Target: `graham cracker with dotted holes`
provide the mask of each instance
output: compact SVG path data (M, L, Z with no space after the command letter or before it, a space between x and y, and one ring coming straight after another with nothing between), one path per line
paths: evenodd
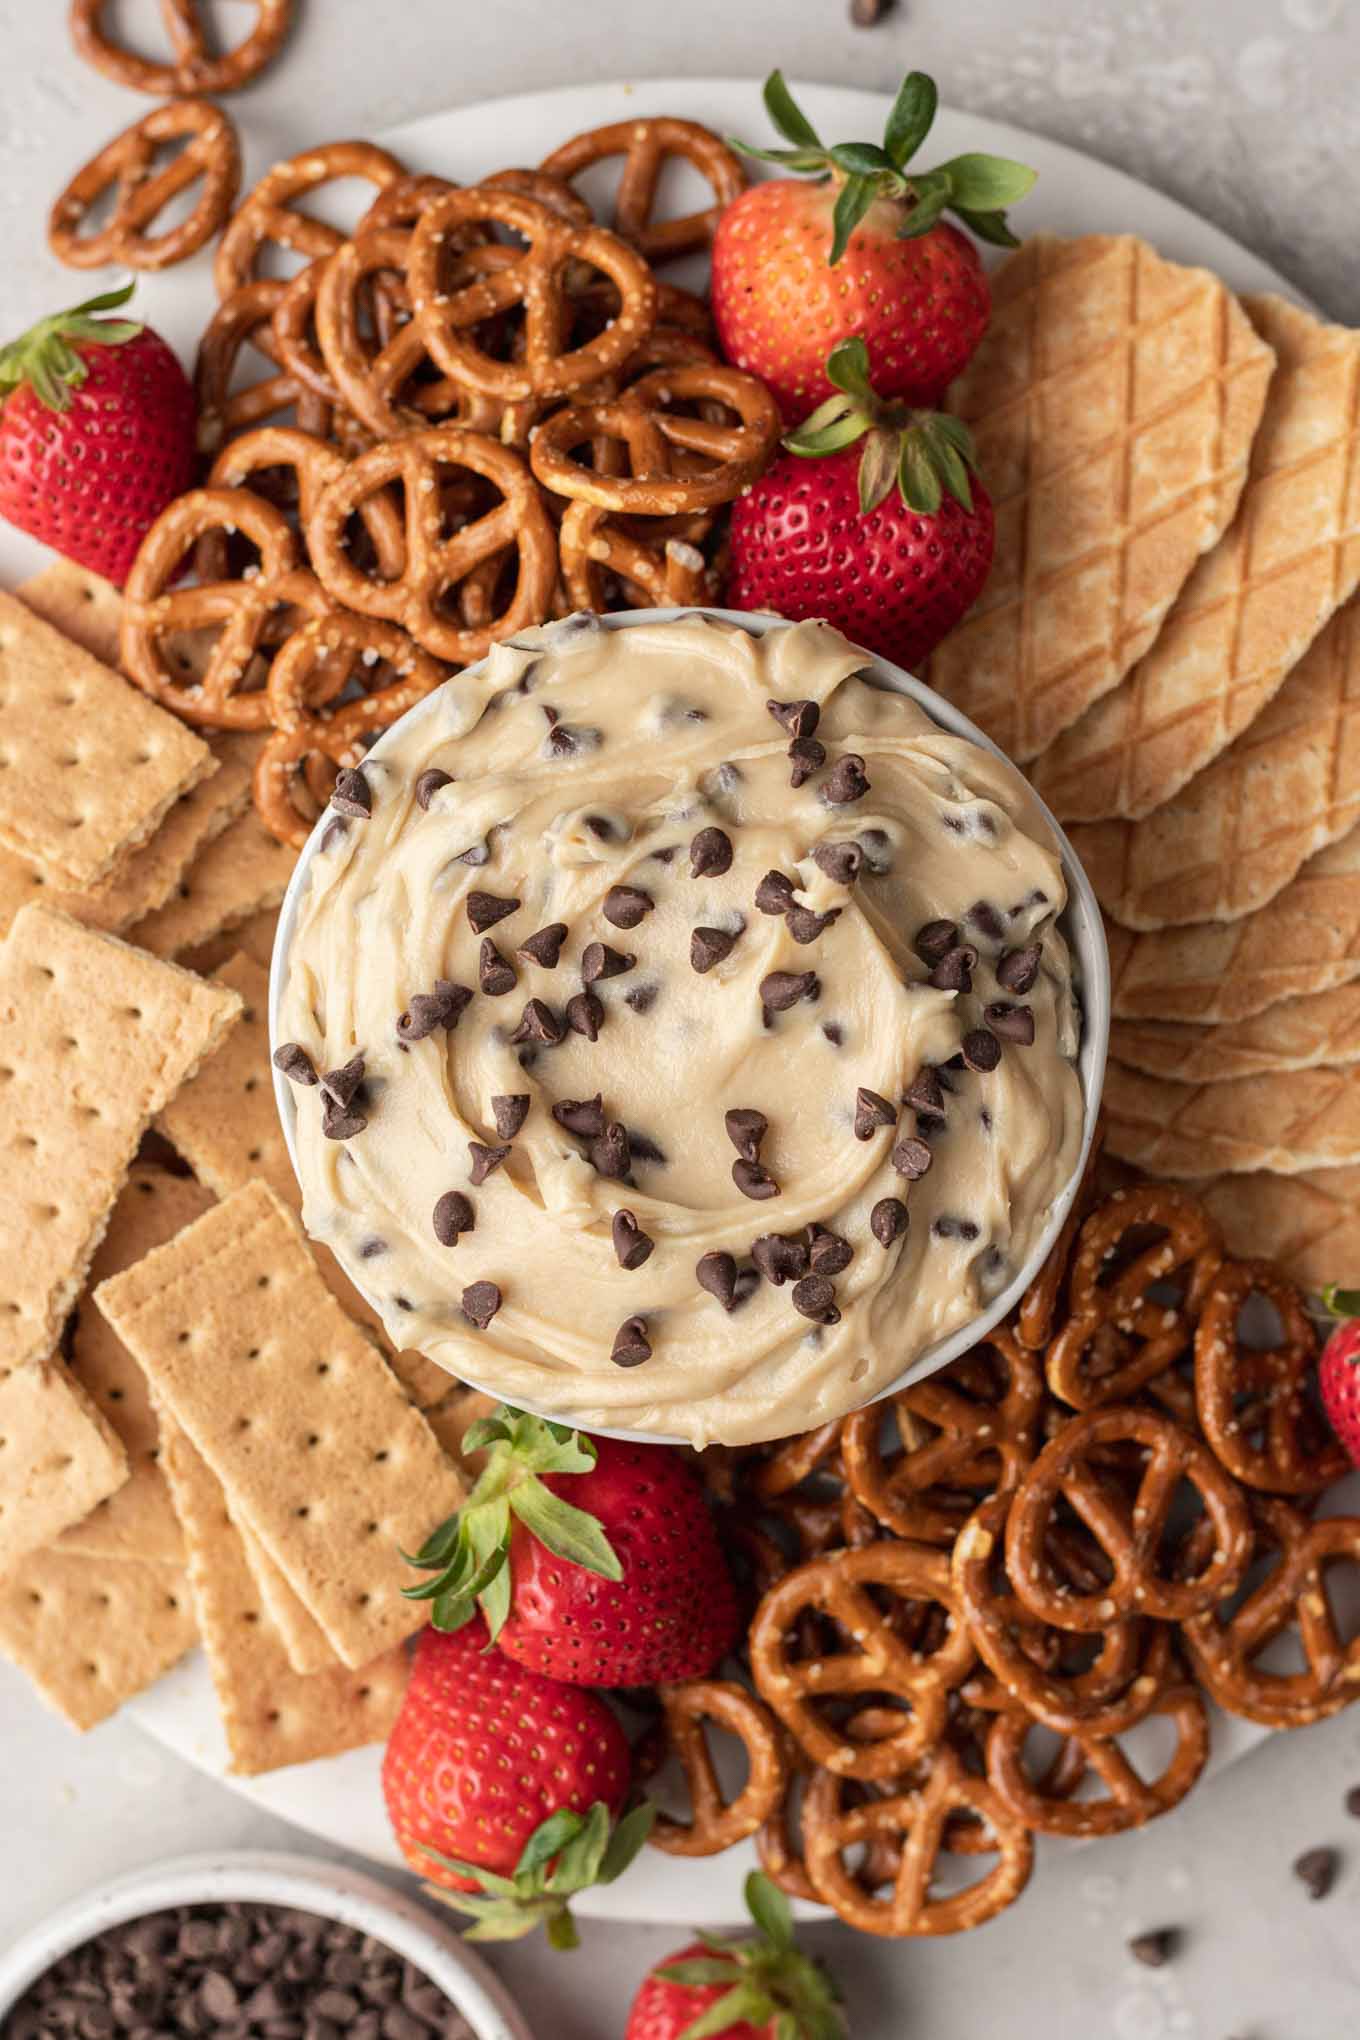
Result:
M345 1664L360 1667L422 1626L422 1609L399 1595L407 1577L398 1552L416 1549L464 1497L462 1480L374 1347L334 1300L313 1263L296 1218L265 1183L246 1185L137 1265L99 1286L95 1301L143 1366L159 1404L172 1415L221 1480L233 1511L248 1525L315 1617Z
M177 960L203 976L213 975L238 952L251 958L267 973L271 964L279 916L277 907L259 911L247 920L191 949L180 952Z
M86 1515L128 1479L129 1457L117 1433L59 1358L51 1358L16 1369L0 1385L0 1576Z
M235 819L198 854L165 904L131 926L128 939L157 955L172 959L282 901L298 854L272 837L252 808Z
M406 1677L405 1652L394 1648L360 1670L339 1666L304 1677L293 1670L248 1565L221 1484L177 1423L165 1419L164 1462L189 1553L190 1583L219 1703L232 1772L252 1776L291 1764L307 1762L385 1739L398 1713Z
M157 960L37 902L22 909L0 951L0 1096L4 1166L0 1173L0 1237L6 1244L0 1283L0 1375L52 1351L81 1286L142 1133L152 1118L223 1037L241 1010L238 995Z
M340 1663L322 1630L254 1534L233 1515L232 1520L241 1542L243 1554L264 1608L274 1626L293 1672L307 1677Z
M0 1580L0 1651L28 1676L42 1699L79 1732L91 1729L160 1677L193 1647L197 1633L191 1597L184 1575L162 1565L118 1561L99 1566L49 1549L33 1555Z

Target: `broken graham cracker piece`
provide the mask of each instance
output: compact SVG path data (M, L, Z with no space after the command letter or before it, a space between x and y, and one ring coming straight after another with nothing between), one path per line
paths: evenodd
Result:
M52 1351L80 1287L142 1133L152 1118L223 1037L241 1010L239 996L129 947L38 902L23 908L0 951L0 1093L5 1167L0 1172L0 1237L6 1245L0 1282L0 1375Z
M375 1348L326 1289L294 1215L264 1183L252 1182L96 1292L96 1303L141 1363L157 1398L211 1465L236 1509L305 1603L346 1665L361 1666L422 1626L420 1605L403 1600L401 1550L414 1550L460 1503L464 1485Z
M114 585L91 570L59 556L37 574L19 584L14 591L27 608L109 668L117 670L121 664L120 641L124 597Z
M1186 1083L1224 1082L1242 1076L1360 1062L1360 985L1349 984L1270 1007L1265 1012L1228 1025L1199 1026L1189 1022L1114 1020L1109 1046L1115 1059L1132 1069Z
M384 1740L397 1716L406 1680L405 1652L394 1648L360 1669L337 1666L304 1676L294 1672L250 1569L219 1480L179 1426L166 1417L163 1449L165 1466L189 1553L189 1578L221 1712L233 1774L255 1775Z
M1279 1264L1291 1279L1317 1294L1334 1281L1349 1286L1360 1278L1360 1164L1283 1176L1268 1172L1225 1175L1190 1186L1222 1229L1229 1251L1243 1258L1264 1257Z
M177 960L202 975L212 976L237 953L247 956L267 973L271 964L279 916L279 908L267 908L253 915L247 920L191 949L181 952Z
M1152 1175L1180 1178L1265 1170L1286 1174L1360 1162L1360 1089L1352 1069L1327 1066L1238 1078L1224 1083L1192 1085L1146 1075L1110 1061L1103 1098L1108 1151Z
M1088 236L1067 240L1035 233L993 274L990 330L948 396L948 408L970 424L996 515L995 557L980 599L930 657L930 682L1022 764L1039 755L1147 653L1197 559L1220 541L1236 510L1274 359L1224 285L1207 272L1167 262L1134 236Z
M93 885L153 833L178 797L217 768L212 750L185 726L10 595L0 592L0 749L4 794L0 807L0 845L77 889Z
M164 1674L195 1645L197 1631L190 1592L183 1574L164 1566L122 1561L94 1567L85 1559L47 1550L35 1553L0 1581L0 1652L28 1676L43 1700L80 1732L91 1729Z
M157 1127L203 1182L222 1199L255 1178L266 1182L285 1203L300 1213L301 1193L288 1154L274 1096L267 1018L268 972L245 956L235 956L217 973L215 981L241 995L242 1017L229 1038L164 1108ZM312 1240L310 1249L327 1283L347 1312L379 1342L411 1398L421 1408L447 1395L452 1380L447 1371L419 1353L393 1354L378 1313L364 1300L328 1247Z
M156 955L172 959L282 901L298 854L272 837L252 808L238 816L198 854L165 904L132 925L127 938Z
M142 1369L94 1304L90 1291L103 1280L136 1262L212 1207L213 1195L190 1177L136 1161L110 1216L109 1227L92 1263L87 1287L79 1302L70 1343L69 1369L106 1417L127 1451L132 1470L124 1486L56 1541L59 1553L95 1560L128 1559L182 1566L184 1558L178 1523L158 1460L159 1425Z
M50 1358L18 1368L0 1383L0 1576L83 1518L128 1479L129 1458L118 1435L59 1358Z
M252 1532L233 1515L232 1520L242 1545L243 1553L263 1605L278 1634L292 1671L307 1677L340 1663L326 1636Z

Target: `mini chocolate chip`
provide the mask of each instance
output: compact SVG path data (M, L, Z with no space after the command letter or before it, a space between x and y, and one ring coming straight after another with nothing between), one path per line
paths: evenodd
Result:
M870 1214L870 1229L878 1243L886 1249L907 1232L909 1221L907 1206L899 1199L892 1197L884 1197L876 1202Z
M724 1311L730 1312L733 1308L737 1284L737 1265L733 1256L726 1251L714 1250L703 1255L696 1265L695 1276L700 1287L719 1301Z
M800 1001L806 999L815 1001L820 994L820 980L815 972L809 971L798 973L780 970L769 973L761 982L759 989L762 1004L773 1013L790 1009Z
M470 1181L474 1187L480 1187L490 1175L498 1169L512 1151L510 1145L489 1146L471 1139L467 1144L471 1161Z
M692 969L699 974L705 974L729 955L736 945L737 937L723 930L703 926L692 929L690 941L690 961Z
M812 1273L830 1278L843 1271L852 1262L854 1250L846 1238L814 1221L808 1228L809 1262Z
M840 917L840 908L834 908L820 914L800 904L789 906L786 916L786 925L794 941L803 946L815 940Z
M338 775L331 796L331 806L340 813L352 819L369 818L372 810L371 791L362 770L358 768L345 768Z
M461 1305L464 1314L477 1329L485 1330L501 1307L503 1294L495 1283L488 1281L478 1281L465 1288L462 1294Z
M552 923L536 932L519 945L516 952L520 959L551 970L557 966L562 948L569 932L566 923Z
M660 987L657 982L651 981L631 988L624 995L624 1003L637 1014L643 1014L650 1010L659 996Z
M858 1087L856 1094L854 1125L855 1137L861 1141L869 1141L880 1127L896 1125L897 1109L880 1094L866 1087Z
M572 996L567 1002L565 1008L565 1019L569 1029L593 1042L597 1039L605 1018L605 1009L601 1000L592 991L584 990Z
M514 989L518 981L515 970L489 937L482 939L479 955L479 987L485 995L493 997L504 996Z
M809 1275L796 1282L790 1296L794 1307L804 1316L820 1324L833 1325L840 1321L840 1313L835 1304L835 1293L832 1283L823 1276Z
M274 1052L272 1063L289 1081L302 1086L315 1086L319 1080L312 1058L302 1046L294 1041L282 1045Z
M958 946L960 939L960 930L955 922L945 919L937 919L926 923L918 931L913 945L918 956L925 962L933 965Z
M592 1141L589 1153L592 1164L601 1176L614 1180L622 1180L628 1177L631 1167L631 1146L627 1129L621 1122L615 1121L607 1124L602 1134Z
M603 1134L606 1122L601 1094L597 1093L593 1098L580 1100L564 1099L551 1108L554 1120L568 1131L583 1138L595 1139Z
M1325 1898L1333 1888L1340 1866L1340 1853L1332 1848L1323 1846L1310 1849L1301 1854L1292 1865L1293 1874L1304 1884L1310 1898L1315 1901Z
M509 1037L510 1043L535 1042L550 1046L558 1044L562 1037L562 1024L547 1003L533 997L526 1003L519 1023Z
M438 1029L454 1031L473 996L470 989L449 981L436 980L433 992L416 994L411 999L407 1010L397 1018L396 1031L399 1040L408 1044L424 1040Z
M836 762L821 789L822 798L827 804L837 806L853 804L870 791L870 782L867 776L863 757L853 753L844 753Z
M356 1097L364 1080L365 1072L365 1059L361 1052L349 1060L345 1065L323 1073L319 1080L326 1097L342 1108L348 1107Z
M823 1022L821 1030L824 1037L833 1047L840 1048L844 1042L844 1030L838 1022Z
M820 870L835 883L847 886L853 885L858 878L864 862L863 851L857 842L818 843L810 854Z
M732 1172L733 1181L742 1194L754 1201L763 1201L780 1195L780 1188L768 1171L757 1161L753 1162L743 1157L733 1163Z
M530 1094L500 1094L491 1098L491 1108L497 1131L502 1140L512 1140L522 1127L530 1107Z
M622 1209L614 1214L611 1227L612 1241L615 1253L621 1267L630 1272L640 1268L652 1254L654 1247L653 1240L640 1229L632 1210Z
M966 1066L976 1073L989 1073L997 1068L1001 1060L1002 1052L1001 1045L996 1035L986 1028L978 1028L967 1031L962 1038L961 1051Z
M756 1108L731 1108L724 1113L724 1126L728 1137L738 1154L750 1161L757 1161L760 1145L768 1131L768 1118Z
M1130 1938L1127 1944L1130 1955L1143 1966L1158 1968L1164 1965L1178 1950L1181 1938L1179 1929L1163 1928L1144 1932Z
M438 1241L446 1247L455 1246L461 1234L475 1228L475 1212L471 1201L462 1191L445 1192L435 1203L432 1220L434 1233Z
M616 884L607 891L602 904L602 912L611 925L623 930L632 930L653 910L655 902L652 896L643 890L624 884Z
M934 1220L931 1229L934 1235L941 1238L957 1238L966 1242L972 1242L979 1237L979 1226L973 1221L944 1213Z
M1022 949L1005 951L999 959L996 969L997 982L1005 989L1017 995L1024 995L1032 989L1038 977L1042 953L1040 945L1036 944Z
M329 1094L322 1093L322 1132L326 1138L339 1141L346 1141L364 1130L368 1123L366 1115L356 1108L339 1106Z
M759 1236L751 1245L751 1259L764 1279L776 1287L781 1287L787 1281L796 1281L807 1272L808 1252L805 1241L777 1234Z
M970 945L961 945L950 949L934 966L929 973L928 982L933 988L955 992L969 993L972 989L972 971L978 960L978 952Z
M349 834L349 822L338 815L331 818L322 833L319 846L322 853L328 853L334 850Z
M453 783L453 776L438 768L428 768L419 774L414 784L414 796L418 806L424 811L428 811L435 796L444 786Z
M519 899L502 896L497 896L485 891L473 890L467 895L466 904L467 919L474 933L480 935L500 921L516 912L521 904Z
M359 1257L365 1260L376 1258L384 1254L389 1250L387 1241L375 1235L366 1238L361 1242L358 1249Z
M636 957L632 954L618 951L600 941L594 941L585 946L581 960L581 975L587 985L626 973L635 967Z
M933 1157L930 1149L922 1139L913 1136L905 1138L894 1146L890 1158L895 1171L910 1180L917 1180L924 1176L930 1168Z
M578 727L558 722L549 729L546 746L552 756L563 758L598 748L600 739L598 730L585 727Z
M723 874L730 869L733 859L733 847L730 839L724 831L712 825L699 831L690 843L691 875L695 877Z
M793 900L795 888L793 880L780 871L773 869L765 874L757 886L754 896L754 903L758 911L767 915L778 915L786 913Z
M766 703L768 711L784 731L793 739L812 737L818 726L821 711L819 704L809 698L785 702L769 699Z
M1001 1040L1024 1046L1032 1045L1035 1039L1035 1024L1033 1011L1030 1007L999 1001L987 1004L984 1009L984 1019L992 1030Z
M945 1095L939 1071L927 1063L918 1070L904 1096L904 1104L915 1112L932 1117L943 1116L945 1109Z
M988 902L979 900L966 911L965 921L987 939L999 942L1004 939L1005 931L1003 922L996 909Z
M827 755L825 745L817 738L805 737L789 743L787 754L791 765L790 782L791 788L798 789L825 765Z
M610 1356L614 1364L627 1368L642 1364L652 1357L652 1349L646 1335L646 1322L641 1316L634 1316L625 1320L616 1334Z

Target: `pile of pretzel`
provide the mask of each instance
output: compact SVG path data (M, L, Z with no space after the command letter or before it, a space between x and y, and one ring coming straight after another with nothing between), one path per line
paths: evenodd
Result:
M1360 1566L1360 1518L1314 1514L1348 1464L1309 1396L1317 1339L1301 1293L1267 1263L1229 1261L1212 1220L1184 1189L1146 1184L1077 1214L1015 1318L949 1370L870 1408L774 1448L703 1455L730 1547L744 1555L753 1601L744 1679L717 1679L660 1689L661 1712L641 1745L644 1767L673 1752L686 1774L692 1818L660 1820L652 1840L674 1854L708 1856L754 1835L764 1869L791 1894L827 1903L852 1926L883 1936L947 1934L978 1926L1015 1900L1031 1876L1035 1835L1102 1836L1140 1825L1181 1802L1201 1774L1210 1748L1206 1700L1271 1728L1311 1724L1360 1698L1360 1632L1348 1636L1328 1597L1331 1569ZM1121 1739L1158 1716L1174 1735L1173 1752L1155 1776L1142 1777ZM707 1737L710 1724L745 1744L747 1782L725 1797ZM1243 1345L1240 1319L1253 1296L1275 1308L1276 1343ZM1269 1648L1288 1638L1306 1669L1278 1669Z
M255 771L256 806L277 838L300 847L341 769L357 764L374 737L445 676L521 630L572 610L712 601L721 583L724 506L752 483L776 450L781 427L776 404L759 380L718 362L704 300L657 276L657 267L706 248L721 210L745 182L738 158L698 124L661 117L590 131L562 145L537 169L506 169L467 189L407 171L389 152L366 142L329 143L275 166L228 218L214 258L219 305L201 341L196 376L206 483L173 503L148 534L126 586L122 650L125 671L163 704L201 728L270 731ZM149 234L159 207L202 171L205 190L186 229L211 232L209 198L224 218L235 184L220 110L190 100L155 112L83 170L54 209L53 241L126 259L165 240ZM348 237L302 204L339 179L368 181L374 200ZM706 179L713 203L681 218L655 218L662 175L679 160ZM80 210L112 179L114 246L78 237ZM610 227L597 222L575 179L616 170ZM147 172L160 124L195 138L163 171ZM286 281L267 273L283 251L304 265Z

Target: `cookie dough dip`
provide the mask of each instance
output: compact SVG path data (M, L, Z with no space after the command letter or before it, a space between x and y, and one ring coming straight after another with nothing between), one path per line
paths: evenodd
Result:
M793 1434L862 1404L1002 1290L1035 1243L1079 1156L1084 1107L1075 1064L1081 1023L1059 917L1067 895L1053 832L1017 770L859 678L870 658L829 627L803 622L759 635L698 615L622 629L583 615L525 634L456 677L341 781L297 909L277 1030L276 1063L293 1082L305 1222L381 1309L392 1340L495 1392L580 1424L739 1444Z

